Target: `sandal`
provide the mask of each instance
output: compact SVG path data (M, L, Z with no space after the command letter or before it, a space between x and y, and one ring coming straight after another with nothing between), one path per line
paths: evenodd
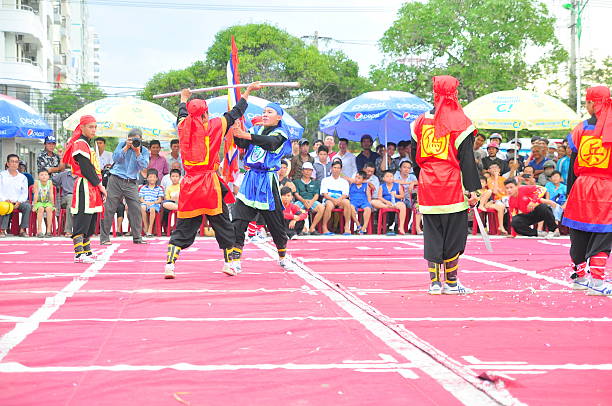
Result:
M100 245L106 245L104 246L112 245L111 241L103 241L105 242L100 242Z
M23 232L20 232L18 236L20 237L27 238L29 237L27 233L25 231L21 231Z
M43 238L46 236L42 233L38 233L36 236L36 238Z

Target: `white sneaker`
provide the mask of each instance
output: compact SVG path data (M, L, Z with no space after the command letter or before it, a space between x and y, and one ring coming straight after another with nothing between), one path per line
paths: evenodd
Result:
M95 258L93 256L89 256L81 254L79 255L75 255L74 260L75 263L82 263L91 264L96 262Z
M431 295L441 295L442 293L442 286L440 282L432 282L429 288L428 293Z
M279 260L279 264L282 268L287 269L288 269L290 265L290 261L288 257L285 257Z
M263 238L258 234L257 234L252 237L250 237L247 243L260 243L265 241L265 238Z
M175 264L167 264L165 265L164 274L164 278L167 279L174 279L175 277Z
M591 279L588 275L583 277L579 277L575 279L573 279L572 289L575 290L587 290L589 285L591 281Z
M588 286L587 295L595 295L608 296L612 296L612 284L608 283L601 280L595 280L594 278Z
M558 229L553 232L548 232L545 236L546 239L550 239L553 238L560 237L560 234L559 229Z
M230 264L230 265L234 270L235 275L242 273L241 262L240 260L233 260Z
M230 276L236 276L237 274L236 270L235 269L230 262L225 262L223 268L222 267L222 272Z
M537 232L537 237L542 238L547 238L548 234L548 232L539 230Z
M456 284L457 285L453 286L448 285L448 283L444 283L444 285L442 291L443 294L452 295L458 295L471 294L475 291L471 289L462 285L458 280Z

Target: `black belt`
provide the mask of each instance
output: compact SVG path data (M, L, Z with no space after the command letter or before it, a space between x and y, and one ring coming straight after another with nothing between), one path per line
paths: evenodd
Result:
M136 179L126 179L114 174L111 174L111 176L116 178L124 182L126 182L136 184Z

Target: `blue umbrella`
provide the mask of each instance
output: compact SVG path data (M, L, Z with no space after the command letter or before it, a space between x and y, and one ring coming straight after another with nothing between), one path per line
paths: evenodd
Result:
M245 123L247 129L251 127L251 119L257 116L261 116L265 107L269 102L267 100L253 96L249 96L248 101L248 107L244 116L246 118ZM228 101L228 96L218 96L220 97L211 98L206 100L208 106L210 119L211 118L219 117L228 111L227 105ZM283 115L283 120L289 132L289 139L301 139L304 129L290 114L285 111Z
M51 135L53 131L47 122L38 115L35 110L23 102L19 100L6 95L0 94L0 138L14 138L12 137L39 139L43 139L47 136Z
M338 137L358 142L363 134L368 134L386 144L389 141L397 142L410 139L410 123L423 113L432 109L432 105L424 101L411 93L398 91L377 91L368 92L347 101L338 106L319 121L319 130L333 136L335 132Z

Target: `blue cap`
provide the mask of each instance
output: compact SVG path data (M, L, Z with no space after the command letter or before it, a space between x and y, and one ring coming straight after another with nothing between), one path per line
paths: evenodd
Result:
M278 115L283 116L284 112L280 105L276 103L272 102L269 102L265 107L267 108L271 108L276 111Z
M56 143L56 139L54 135L50 135L45 137L44 142L45 144L50 143Z

